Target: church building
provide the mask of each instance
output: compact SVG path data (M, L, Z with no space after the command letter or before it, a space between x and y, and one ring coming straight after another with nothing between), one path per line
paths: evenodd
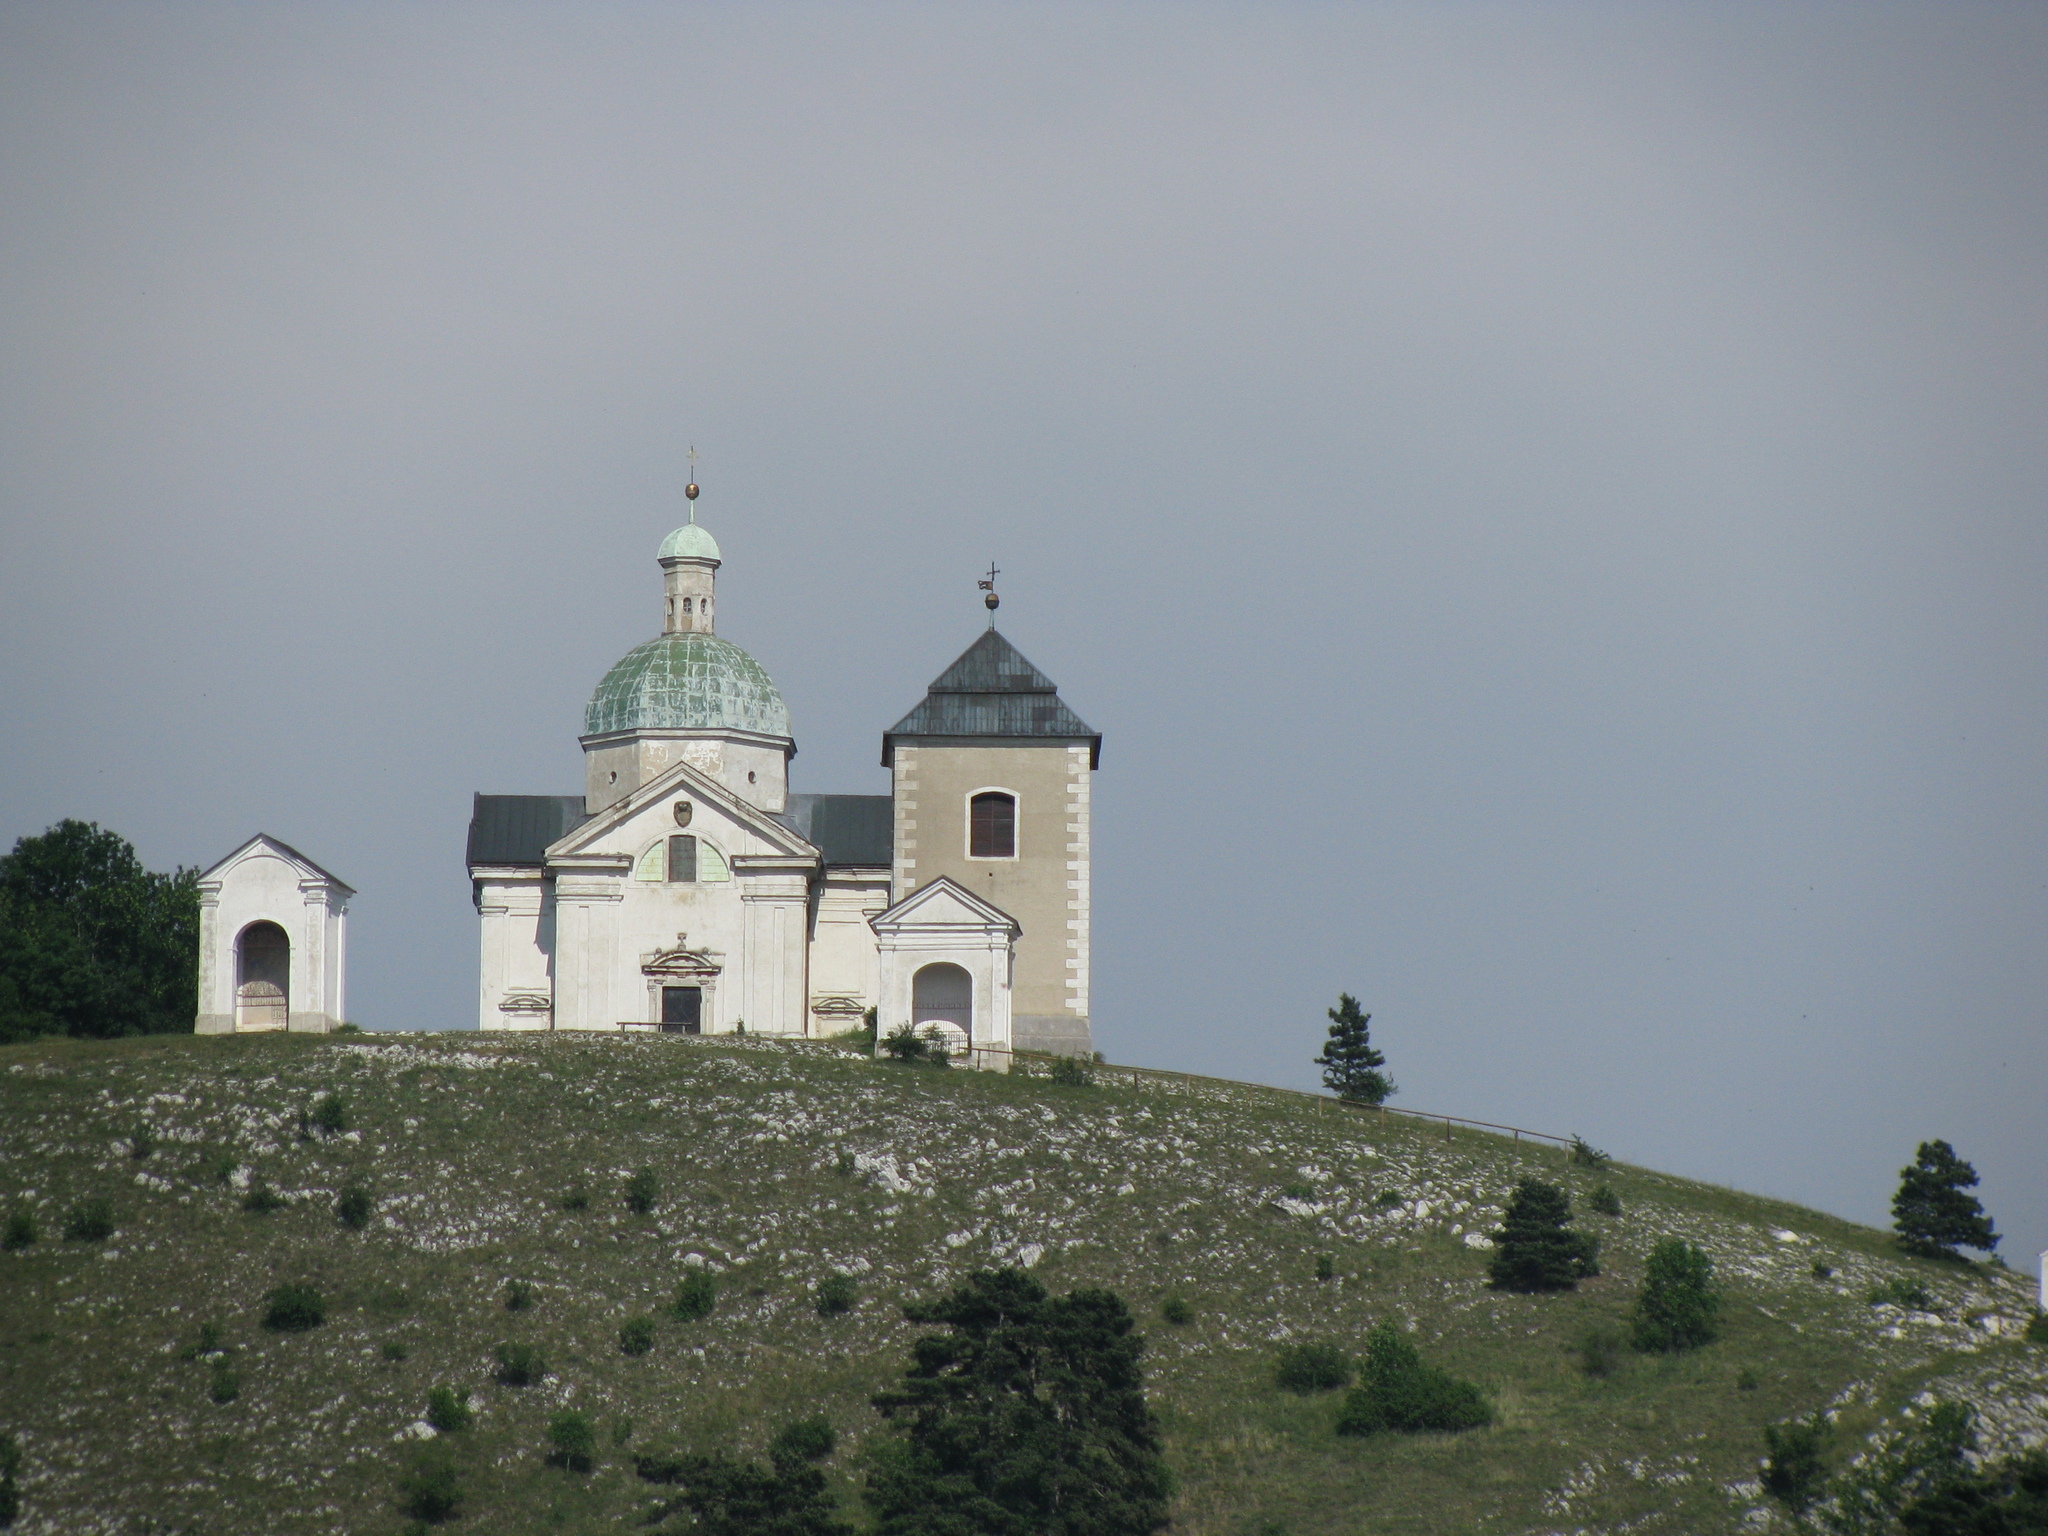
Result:
M581 795L475 795L467 857L481 932L479 1027L488 1030L612 1030L822 1036L854 1028L874 1008L881 1037L906 1024L980 1065L1003 1065L1011 1050L1089 1053L1090 777L1099 762L1100 737L1062 701L1053 682L1027 660L991 624L881 739L881 762L893 772L889 795L791 793L787 774L796 746L787 709L773 681L751 655L715 633L719 545L695 520L693 483L690 520L661 544L662 632L629 651L599 682L585 709Z

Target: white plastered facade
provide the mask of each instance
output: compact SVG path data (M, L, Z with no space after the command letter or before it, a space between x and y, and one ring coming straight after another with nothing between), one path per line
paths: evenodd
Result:
M345 1021L346 915L352 889L288 845L259 833L202 874L198 883L200 910L199 1003L194 1031L204 1034L283 1029L301 1032L329 1032ZM266 923L281 930L289 951L281 976L289 976L274 1006L265 981L245 978L245 947Z

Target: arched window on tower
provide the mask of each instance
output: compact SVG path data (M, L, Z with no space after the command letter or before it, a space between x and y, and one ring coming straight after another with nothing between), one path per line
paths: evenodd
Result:
M1016 800L1013 795L1000 791L984 791L973 795L970 804L969 827L969 856L975 858L1016 858Z

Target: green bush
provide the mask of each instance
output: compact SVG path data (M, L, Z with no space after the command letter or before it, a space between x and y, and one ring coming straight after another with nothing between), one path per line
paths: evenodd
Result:
M1459 1431L1486 1426L1492 1422L1492 1408L1477 1386L1457 1379L1421 1360L1415 1348L1391 1321L1382 1321L1369 1334L1358 1385L1348 1393L1335 1426L1339 1435L1367 1435L1383 1432Z
M835 1272L818 1283L815 1293L815 1308L820 1316L837 1316L851 1311L859 1299L859 1291L854 1277L848 1274Z
M1753 1369L1745 1367L1738 1372L1736 1380L1736 1386L1739 1391L1755 1391L1761 1388L1761 1379Z
M500 1344L495 1352L498 1363L496 1378L502 1385L522 1387L538 1383L549 1373L546 1363L538 1348L526 1344Z
M514 1278L507 1283L503 1303L506 1310L512 1312L522 1312L530 1309L534 1301L534 1289L530 1282L523 1279Z
M1868 1305L1893 1305L1910 1310L1928 1312L1934 1311L1933 1299L1922 1283L1907 1276L1895 1276L1872 1288L1867 1295Z
M1336 1277L1333 1257L1327 1253L1319 1253L1315 1256L1314 1267L1315 1278L1319 1281L1328 1281Z
M442 1385L430 1390L425 1418L428 1424L440 1433L460 1432L470 1427L473 1421L473 1412L468 1405L466 1392L450 1386Z
M287 1332L307 1331L325 1323L324 1299L311 1284L289 1283L279 1286L268 1293L263 1325L272 1331Z
M230 1361L224 1357L214 1361L211 1372L209 1391L210 1399L216 1404L223 1405L235 1401L239 1395L239 1378Z
M562 1208L568 1211L582 1211L587 1209L590 1203L590 1198L583 1186L577 1185L570 1188L562 1198Z
M1527 1176L1519 1180L1505 1212L1502 1227L1490 1235L1497 1246L1490 1262L1490 1281L1495 1289L1528 1293L1575 1288L1578 1281L1598 1274L1598 1239L1568 1229L1571 1215L1568 1197L1562 1188Z
M1797 1519L1803 1519L1804 1513L1822 1492L1825 1469L1822 1456L1829 1430L1824 1416L1817 1413L1809 1419L1765 1426L1763 1431L1767 1452L1760 1479L1765 1493L1783 1506Z
M1611 1217L1619 1217L1622 1213L1622 1205L1618 1195L1611 1186L1603 1182L1594 1189L1588 1197L1588 1205L1590 1209L1599 1214Z
M1275 1381L1281 1389L1303 1395L1339 1389L1347 1385L1351 1379L1352 1365L1347 1356L1335 1346L1324 1344L1303 1344L1290 1347L1281 1352L1276 1366Z
M1811 1266L1811 1273L1814 1278L1822 1280L1832 1279L1835 1272L1832 1266L1820 1260L1814 1260Z
M1162 1319L1170 1325L1178 1327L1188 1326L1194 1319L1194 1308L1184 1297L1174 1295L1166 1298L1162 1303L1160 1308Z
M341 1225L352 1230L360 1231L367 1227L374 1209L374 1198L370 1191L360 1184L350 1184L341 1191L336 1202L336 1215Z
M928 1042L917 1034L907 1022L892 1031L881 1040L881 1050L894 1060L901 1063L924 1062L928 1057Z
M685 1322L698 1320L709 1315L715 1307L717 1295L717 1282L706 1269L692 1269L680 1283L672 1311L676 1317Z
M596 1448L596 1433L588 1417L578 1410L564 1410L552 1416L548 1428L548 1436L552 1451L550 1462L575 1472L588 1472L592 1469Z
M660 1197L660 1182L651 1168L643 1167L632 1173L625 1186L625 1201L629 1210L636 1214L649 1214L655 1209Z
M1301 1202L1313 1201L1316 1197L1317 1191L1313 1185L1305 1182L1295 1181L1282 1186L1281 1193L1283 1198Z
M1093 1085L1094 1073L1090 1065L1077 1057L1061 1056L1055 1059L1046 1075L1049 1082L1057 1086L1072 1088L1083 1088Z
M282 1208L288 1203L273 1190L266 1181L259 1179L252 1183L240 1203L244 1211L263 1214Z
M793 1462L815 1463L829 1458L837 1449L837 1436L831 1422L822 1416L791 1422L771 1441L770 1458L778 1464Z
M23 1460L19 1444L12 1432L0 1431L0 1527L10 1526L20 1514L18 1482Z
M308 1117L310 1125L315 1129L329 1136L341 1134L349 1128L349 1120L344 1099L338 1092L329 1092L315 1104Z
M201 1325L198 1335L195 1341L180 1352L180 1359L191 1361L223 1352L220 1329L215 1323L208 1322Z
M153 1129L145 1122L139 1122L127 1138L130 1158L137 1161L146 1160L153 1155L157 1144Z
M439 1443L431 1443L417 1454L399 1482L400 1503L404 1513L431 1524L438 1524L458 1515L463 1499L458 1472L451 1449Z
M1633 1321L1633 1344L1637 1350L1648 1353L1674 1353L1701 1347L1718 1337L1718 1297L1711 1283L1711 1262L1703 1250L1676 1238L1663 1238L1655 1244L1649 1257Z
M2028 1341L2035 1344L2048 1345L2048 1313L2036 1312L2029 1320L2025 1334Z
M653 1317L637 1316L626 1320L619 1330L619 1347L621 1352L629 1356L642 1356L650 1352L656 1340L656 1325Z
M1605 1168L1610 1161L1610 1156L1575 1134L1571 1140L1570 1161L1575 1165L1584 1166L1597 1171Z
M65 1238L76 1241L101 1241L111 1236L115 1229L115 1217L112 1203L107 1198L93 1198L77 1204L67 1216L63 1230Z
M1607 1324L1596 1324L1583 1331L1575 1348L1583 1374L1601 1380L1613 1374L1620 1366L1624 1357L1626 1342L1619 1330Z
M401 1362L409 1358L409 1347L402 1341L393 1340L385 1342L381 1349L382 1358L390 1362Z
M854 1153L849 1150L842 1150L838 1152L835 1164L835 1170L841 1177L851 1177L857 1172L857 1159Z
M1383 1189L1374 1197L1373 1204L1376 1208L1389 1209L1402 1205L1404 1197L1401 1192L1393 1189Z
M33 1211L26 1209L17 1209L9 1214L5 1226L4 1235L0 1235L0 1247L8 1251L16 1251L33 1245L39 1238L38 1225Z

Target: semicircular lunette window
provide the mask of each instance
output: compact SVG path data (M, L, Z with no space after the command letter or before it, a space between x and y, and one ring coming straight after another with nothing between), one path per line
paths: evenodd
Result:
M976 858L1016 858L1016 798L1002 791L984 791L973 796L970 803L969 826L969 856Z

